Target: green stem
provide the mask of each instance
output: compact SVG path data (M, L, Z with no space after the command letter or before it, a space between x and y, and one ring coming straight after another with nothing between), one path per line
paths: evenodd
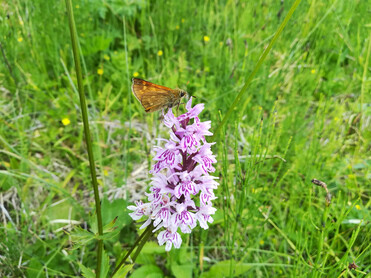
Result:
M288 13L279 27L274 36L270 42L268 46L263 52L260 58L254 68L254 69L249 76L245 84L230 107L223 119L216 129L213 136L212 135L212 140L215 140L215 138L223 125L225 125L235 108L238 103L240 103L241 99L243 95L246 91L253 78L262 64L274 44L286 25L294 12L301 1L302 0L296 0L292 6L291 7Z
M128 252L115 269L112 274L111 277L113 277L118 270L124 265L127 259L134 250L137 246L138 247L132 259L133 262L135 262L135 260L146 242L149 238L152 233L153 226L154 225L150 224L145 231L141 234Z
M86 102L84 93L83 82L79 51L77 44L77 39L76 30L73 13L71 0L65 0L69 22L70 31L71 37L72 48L74 57L75 66L77 77L78 89L80 101L81 110L83 121L84 131L88 154L90 170L94 192L96 210L99 236L103 236L103 229L101 211L101 207L99 195L98 184L96 174L95 164L92 145L91 135L90 135L88 118ZM98 241L97 256L96 277L100 277L103 247L103 242L100 238Z
M132 257L132 259L133 263L134 263L137 257L141 251L145 244L148 240L151 235L152 235L152 230L153 228L152 223L149 227L151 228L147 228L145 236L144 236L142 241L140 243L137 249L136 250L136 251Z

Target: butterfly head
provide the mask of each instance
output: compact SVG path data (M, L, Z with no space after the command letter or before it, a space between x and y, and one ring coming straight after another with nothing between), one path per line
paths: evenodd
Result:
M180 92L180 96L183 97L188 95L186 91L182 90Z
M179 96L180 98L185 97L189 96L188 95L188 94L185 90L179 89L178 90Z

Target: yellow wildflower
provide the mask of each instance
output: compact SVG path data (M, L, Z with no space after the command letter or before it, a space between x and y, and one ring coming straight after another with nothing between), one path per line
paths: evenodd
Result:
M180 29L180 26L178 25L176 25L175 29L178 30Z
M183 19L182 17L181 22L184 23L185 21L184 17Z
M311 72L313 74L315 74L316 70L314 69L312 69Z
M138 77L139 75L139 73L138 72L134 72L133 75L133 77Z
M109 174L107 169L104 169L103 172L104 176L108 176L108 174Z
M355 206L357 210L360 210L362 208L358 205Z
M98 75L103 75L104 72L102 68L101 68L97 70Z
M209 36L205 36L203 37L204 41L205 42L209 42L210 41L210 37Z
M24 24L24 23L21 19L19 22L22 27Z
M62 120L62 124L65 126L69 125L71 122L69 118L63 118Z
M11 167L10 163L6 162L7 161L3 161L0 163L6 167L6 168L10 168Z
M106 54L104 54L103 58L108 61L110 60L110 57Z
M259 243L260 245L264 245L264 240L260 240Z
M18 37L17 41L18 39L18 42L22 42L23 40L23 38L22 37Z
M160 49L157 53L158 56L162 56L163 55L163 51L161 50Z

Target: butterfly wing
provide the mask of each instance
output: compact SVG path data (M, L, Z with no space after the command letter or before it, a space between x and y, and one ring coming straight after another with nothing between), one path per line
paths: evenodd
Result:
M132 78L132 91L136 98L141 102L143 95L153 92L162 91L169 92L173 90L170 88L152 83L141 79L136 78Z
M153 112L162 109L166 108L171 107L175 100L173 95L171 92L159 91L153 91L142 96L141 103L144 108L146 112Z
M174 95L172 92L173 90L167 87L159 85L137 78L132 78L132 91L135 96L142 105L146 112L153 112L167 107L174 102Z

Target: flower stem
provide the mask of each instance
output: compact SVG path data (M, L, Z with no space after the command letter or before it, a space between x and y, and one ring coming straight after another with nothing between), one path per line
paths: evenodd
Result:
M146 242L149 238L152 233L153 226L154 225L150 224L145 231L141 234L128 252L115 269L112 274L111 277L124 265L127 259L134 250L137 246L138 247L133 257L132 256L132 260L134 263L136 259L141 250Z
M132 260L134 263L137 257L141 251L145 244L148 240L152 233L152 229L147 230L149 231L146 230L146 232L144 236L142 241L139 244L138 249L137 247L136 251L132 257ZM153 228L152 224L151 227L152 228Z
M98 232L99 236L103 236L103 227L102 222L101 209L98 186L96 174L95 164L92 145L91 135L90 134L88 116L83 84L82 72L81 68L79 50L77 44L76 26L75 25L73 13L71 0L65 0L67 11L69 23L71 38L72 47L74 58L75 66L77 77L78 89L80 101L81 110L83 121L84 131L88 154L90 170L94 192L96 211L97 216ZM98 241L97 258L96 277L100 277L103 247L103 242L101 238Z
M227 112L222 121L218 126L215 131L213 137L212 135L212 140L215 140L215 138L223 125L225 125L235 108L241 101L242 96L246 91L253 78L264 61L266 57L270 51L272 47L283 30L294 12L301 1L302 0L296 0L291 7L283 21L277 30L274 36L270 42L268 46L263 52L253 70L248 77L248 78L243 87L230 107Z

